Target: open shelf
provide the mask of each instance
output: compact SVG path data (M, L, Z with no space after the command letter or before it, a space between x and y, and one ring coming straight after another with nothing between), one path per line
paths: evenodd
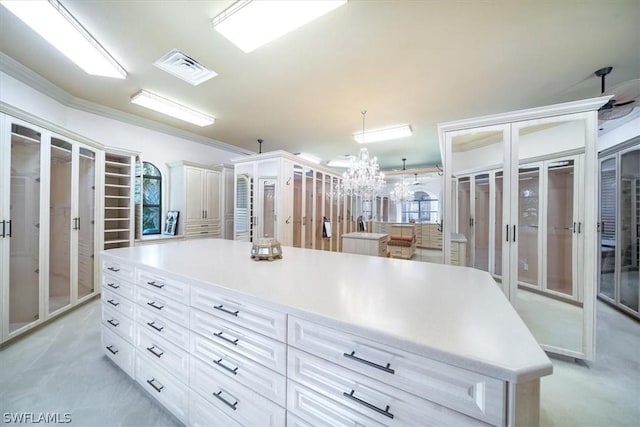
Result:
M132 220L133 212L133 171L134 157L130 155L125 155L110 153L105 153L104 194L104 249L132 246L134 229Z

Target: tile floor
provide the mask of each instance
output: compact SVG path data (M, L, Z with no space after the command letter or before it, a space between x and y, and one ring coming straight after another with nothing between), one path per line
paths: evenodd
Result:
M73 426L178 426L180 422L161 407L140 387L111 363L102 352L100 341L100 305L98 300L94 300L0 350L0 424L4 421L4 413L23 412L39 413L45 412L70 413ZM588 364L553 358L554 375L542 379L541 425L557 427L608 427L637 426L640 416L640 324L599 301L597 329L597 361Z

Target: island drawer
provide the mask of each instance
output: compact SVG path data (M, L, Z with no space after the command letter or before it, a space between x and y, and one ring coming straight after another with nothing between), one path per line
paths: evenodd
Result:
M216 342L231 351L245 357L284 375L286 371L286 345L282 343L212 315L193 309L191 313L191 330Z
M189 394L189 427L243 427L240 423L224 413L205 399L198 393L190 389Z
M101 288L117 293L117 294L129 299L132 301L135 300L135 285L127 280L123 280L116 276L106 273L102 275L102 284Z
M158 365L163 367L181 381L188 384L189 366L189 356L187 352L143 328L137 328L136 335L136 346L138 351L153 359Z
M149 309L138 307L136 311L136 320L138 324L138 328L142 328L149 332L166 340L176 345L185 350L188 350L189 346L189 330L168 320Z
M104 326L101 328L102 332L102 342L104 349L106 355L126 373L133 378L134 376L134 368L135 364L134 357L135 354L134 347L118 335L113 333Z
M356 335L297 318L289 315L288 344L292 346L378 380L382 382L417 395L428 400L490 423L502 424L505 412L505 382L474 372L411 353Z
M135 324L133 320L122 314L114 310L112 310L103 304L102 309L102 323L107 329L117 334L128 342L133 344L134 340L134 334Z
M136 355L136 361L135 376L136 380L150 395L156 399L167 409L171 412L182 422L186 424L188 417L188 397L189 395L187 386L178 381L152 360L140 355ZM155 424L161 424L158 420Z
M102 303L109 308L130 318L131 319L135 319L135 304L128 299L106 289L103 289L101 295Z
M278 404L284 407L286 402L286 380L284 376L269 369L237 353L232 351L217 343L196 333L190 333L191 353L199 358L208 365L217 370L222 374L241 383L250 389L255 391Z
M154 312L158 315L167 319L167 320L188 328L189 324L189 307L157 292L138 286L136 289L136 300L139 305Z
M129 280L133 281L135 278L135 268L131 265L117 261L113 261L108 259L104 259L102 263L102 271L120 279Z
M243 425L267 427L285 425L285 409L246 387L240 383L222 374L217 370L192 357L190 367L191 387L198 392L217 408Z
M374 379L295 349L290 348L288 356L288 373L290 379L304 385L352 410L388 426L418 425L428 420L428 424L439 425L472 426L486 426L486 423L390 386Z
M211 289L207 289L201 286L192 286L191 293L191 305L203 311L207 312L234 323L278 340L282 342L286 342L286 314L257 305L243 302L239 300L222 295Z
M183 304L188 305L189 303L189 285L181 281L165 277L161 274L156 273L140 268L136 268L136 283L144 288L150 289L165 297L173 299Z
M287 426L321 426L342 427L365 426L370 427L384 427L385 425L354 411L323 395L313 391L293 381L287 380L287 410L294 416L287 419L288 423ZM289 424L289 420L293 421L293 424Z

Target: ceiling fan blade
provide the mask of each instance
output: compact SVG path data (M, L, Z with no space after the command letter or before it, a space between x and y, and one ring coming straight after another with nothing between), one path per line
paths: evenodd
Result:
M619 107L626 106L630 104L635 103L635 99L633 99L628 101L620 103L614 103L613 107Z

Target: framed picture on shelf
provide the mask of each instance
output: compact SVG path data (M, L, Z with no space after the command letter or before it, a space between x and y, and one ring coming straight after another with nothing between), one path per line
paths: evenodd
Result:
M163 235L175 235L176 233L177 226L179 215L179 211L168 211L163 230Z

